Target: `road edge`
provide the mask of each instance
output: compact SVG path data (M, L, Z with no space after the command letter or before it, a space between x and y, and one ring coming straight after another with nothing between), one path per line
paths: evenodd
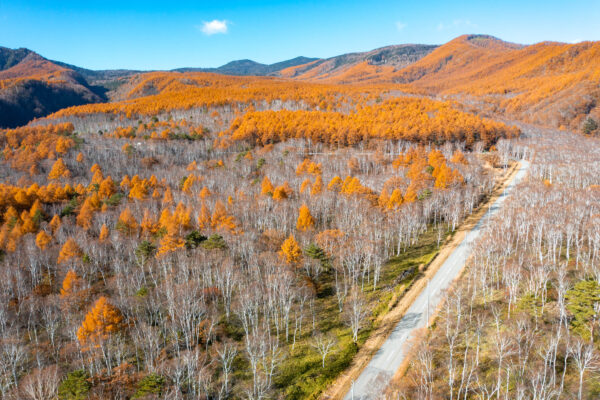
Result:
M494 188L490 196L475 209L461 224L456 230L449 241L443 244L433 258L423 270L423 275L409 288L398 302L382 319L379 325L355 355L351 365L318 397L322 400L342 400L351 388L352 382L356 380L369 363L381 346L387 339L397 324L414 301L425 288L427 280L436 274L449 256L462 241L466 235L485 215L490 205L494 203L514 178L521 167L521 163L516 163L506 170L504 175ZM407 368L409 359L408 358L401 365L390 381L394 381L403 375ZM432 314L427 326L435 319L437 311ZM405 363L403 374L398 373ZM457 279L461 276L463 271L461 270Z

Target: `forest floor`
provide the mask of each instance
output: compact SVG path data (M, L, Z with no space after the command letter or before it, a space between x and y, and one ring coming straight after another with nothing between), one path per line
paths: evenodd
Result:
M518 171L518 164L514 163L504 171L500 171L493 193L482 201L472 214L468 216L453 234L448 236L443 244L429 262L420 266L421 272L418 279L413 280L410 287L405 290L403 295L395 304L391 310L383 315L374 328L369 337L361 347L346 371L338 377L320 397L322 399L342 399L351 390L352 384L360 375L403 317L418 296L425 288L427 283L438 271L447 259L454 251L485 214L491 204L495 202ZM394 377L396 379L403 374L408 364L408 357ZM435 311L430 318L435 318Z
M415 281L420 279L422 266L430 263L438 252L438 230L432 227L422 234L416 244L408 248L398 256L392 257L382 268L380 281L375 289L371 283L365 283L366 298L373 317L366 318L365 324L359 333L357 345L353 342L351 332L339 310L335 292L334 282L331 271L324 271L317 287L317 295L313 306L315 310L315 320L307 319L297 337L296 343L292 346L292 340L284 346L288 355L279 367L273 382L274 386L283 392L285 399L315 399L351 365L354 357L373 332L378 328L385 315L395 309L396 305ZM315 351L311 332L316 331L335 336L337 342L332 352L327 355L324 369L321 365L321 357ZM252 377L239 372L237 378L248 381ZM247 371L247 366L239 365L238 371ZM442 241L449 233L443 232Z

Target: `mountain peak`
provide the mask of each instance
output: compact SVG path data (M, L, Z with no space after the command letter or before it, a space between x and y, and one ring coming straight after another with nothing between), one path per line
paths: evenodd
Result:
M5 47L0 47L0 71L8 69L18 64L30 54L33 53L31 50L24 48L12 49Z
M454 43L456 42L468 44L474 46L485 48L494 48L499 49L503 48L508 49L517 49L523 47L523 45L515 43L504 41L498 38L491 35L483 34L467 34L459 36L448 43Z

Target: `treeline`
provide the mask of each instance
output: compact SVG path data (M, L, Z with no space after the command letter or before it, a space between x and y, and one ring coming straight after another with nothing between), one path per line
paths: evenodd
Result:
M248 77L228 76L206 73L165 73L142 74L135 76L130 82L122 86L116 94L117 101L109 103L91 104L63 109L48 117L52 119L100 113L135 118L155 115L176 110L187 110L193 108L215 108L225 106L242 109L250 105L257 107L263 104L269 104L275 107L280 103L293 102L304 108L334 109L339 110L349 107L354 107L356 103L373 101L388 90L382 86L359 87L306 83L263 77Z
M500 138L516 137L519 132L518 128L456 110L448 102L438 102L426 99L404 98L389 99L377 105L361 107L351 113L311 111L271 111L249 112L233 121L230 130L232 140L246 140L253 143L264 144L275 143L293 138L303 138L336 146L355 145L364 140L374 139L405 140L424 143L463 142L470 147L481 140L488 148Z

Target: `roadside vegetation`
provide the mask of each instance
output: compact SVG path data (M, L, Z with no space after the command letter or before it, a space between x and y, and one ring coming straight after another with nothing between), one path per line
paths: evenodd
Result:
M388 388L388 397L418 399L497 397L546 399L555 398L593 399L600 395L600 383L597 373L600 367L598 312L600 306L599 263L600 236L599 143L597 139L573 136L569 134L545 131L542 136L532 130L530 138L513 143L511 151L514 157L531 159L529 178L519 185L493 219L476 245L473 256L460 283L448 294L436 323L415 346L411 365L407 373Z

